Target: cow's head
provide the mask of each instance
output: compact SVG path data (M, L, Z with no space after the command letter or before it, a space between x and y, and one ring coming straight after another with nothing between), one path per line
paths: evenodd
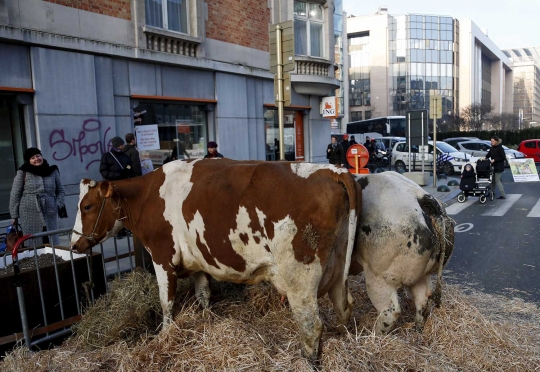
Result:
M108 181L98 182L87 179L83 179L80 184L80 196L77 215L71 241L71 250L82 253L96 245L115 235L123 226L122 222L119 218L119 198L114 192L114 185Z

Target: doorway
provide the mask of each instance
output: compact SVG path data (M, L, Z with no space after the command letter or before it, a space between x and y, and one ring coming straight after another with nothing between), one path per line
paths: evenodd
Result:
M18 104L14 95L0 95L0 138L4 139L0 144L0 159L4 159L4 165L0 174L0 219L10 219L9 205L10 194L14 178L19 167L23 162L23 152L26 148L26 144L24 128L24 117L23 113L24 105Z
M304 161L304 155L303 117L303 112L298 110L284 110L284 146L285 160L290 161ZM265 123L265 136L266 160L269 161L279 160L279 123L278 110L273 108L267 108L264 115Z

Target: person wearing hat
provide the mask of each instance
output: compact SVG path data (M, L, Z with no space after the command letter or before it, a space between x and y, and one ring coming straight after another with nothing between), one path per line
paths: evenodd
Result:
M351 135L349 141L349 147L355 144L357 144L357 142L355 140L355 136L353 135Z
M110 140L111 145L110 150L106 153L104 153L101 159L100 169L100 173L105 180L114 181L135 177L135 173L133 169L133 165L129 156L125 153L123 151L125 143L123 139L117 136Z
M224 156L220 153L217 150L218 145L217 144L215 141L210 141L208 144L207 149L208 151L204 158L223 158Z
M57 165L49 165L38 148L33 147L27 149L24 153L24 163L18 170L13 182L10 197L10 213L13 223L20 223L24 234L36 234L45 230L49 231L58 229L57 217L59 209L65 206L65 192ZM44 243L42 237L27 241L28 245L40 245ZM54 244L58 244L58 238L55 234L53 239Z
M366 141L364 144L364 145L368 151L371 159L371 155L373 154L375 150L374 145L371 140L369 136L366 136Z
M340 143L340 144L342 148L342 155L343 159L342 160L341 165L347 167L345 168L349 168L349 165L346 158L348 149L349 149L350 145L348 139L348 134L344 134L341 142Z

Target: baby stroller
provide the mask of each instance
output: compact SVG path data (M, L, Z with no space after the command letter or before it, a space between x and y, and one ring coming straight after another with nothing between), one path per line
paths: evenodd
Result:
M460 188L462 191L457 198L458 202L463 203L468 199L468 196L479 196L480 203L485 203L489 194L491 200L495 199L491 188L492 176L492 169L490 161L485 159L479 159L476 164L476 172L473 166L469 163L464 166L461 177Z

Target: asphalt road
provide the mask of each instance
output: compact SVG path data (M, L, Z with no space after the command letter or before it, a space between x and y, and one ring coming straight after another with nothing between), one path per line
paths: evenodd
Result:
M507 196L506 200L489 200L484 204L480 204L478 198L470 197L466 203L453 203L446 208L456 221L455 246L453 255L447 267L448 272L447 280L469 286L487 293L503 295L510 298L518 297L530 302L540 303L540 182L514 183L508 167L503 175L503 182Z

